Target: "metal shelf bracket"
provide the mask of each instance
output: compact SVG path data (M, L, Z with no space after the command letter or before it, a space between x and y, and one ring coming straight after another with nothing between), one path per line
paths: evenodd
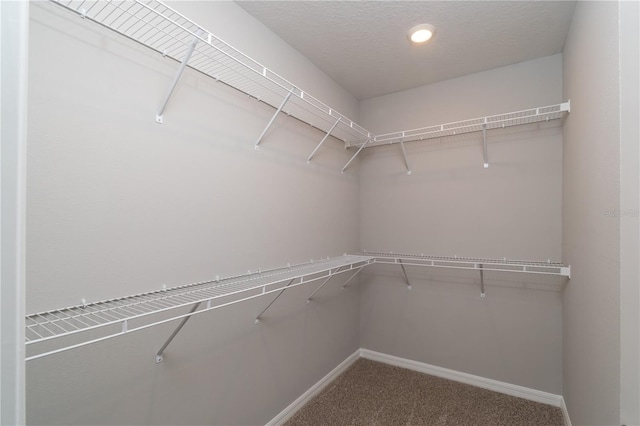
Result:
M483 265L479 263L478 267L480 271L480 275L481 293L481 298L485 298L486 297L484 283L484 272Z
M296 279L294 278L289 281L280 291L268 305L256 316L255 320L255 324L259 324L260 321L262 316L273 304L284 292ZM302 283L302 279L301 277L301 281Z
M185 316L176 328L162 346L156 354L155 359L156 364L163 361L163 355L165 350L172 341L181 330L189 319L192 317L190 316ZM197 302L192 308L189 312L189 315L193 313L197 310L201 303L202 302ZM122 331L125 332L125 330Z
M403 139L402 141L401 139L400 144L401 148L407 170L407 175L411 175L412 173L408 160L406 151L404 143Z
M486 133L487 127L486 121L487 119L485 117L485 122L482 127L483 143L483 152L484 164L484 168L488 168L489 167L488 156L487 137Z
M200 39L199 37L200 31L198 31L191 44L187 52L180 65L172 83L169 88L165 97L156 115L156 122L162 124L163 122L163 114L166 107L189 61Z
M322 283L307 299L306 303L309 304L315 294L321 289L333 278L333 273L332 275L325 279ZM340 268L338 268L335 273L335 274L339 273Z
M259 150L259 145L269 129L274 122L278 115L282 110L290 98L293 92L289 91L288 93L281 104L275 112L274 114L261 134L257 140L255 144L255 150Z
M398 263L400 264L408 289L411 290L412 288L406 272L405 267L401 259L398 259Z
M368 139L365 143L362 144L356 152L346 164L342 169L341 172L344 173L345 171L356 157L365 147L371 140L372 139Z
M350 281L363 269L363 267L359 267L351 276L342 286L342 290L344 290L347 286Z
M307 159L307 163L310 163L311 160L316 153L330 135L331 133L336 127L340 122L340 119L338 119L326 134Z

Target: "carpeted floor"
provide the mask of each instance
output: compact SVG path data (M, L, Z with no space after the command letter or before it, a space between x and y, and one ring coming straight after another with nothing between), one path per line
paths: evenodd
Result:
M361 358L293 416L285 425L290 426L315 425L349 426L366 425L479 425L496 426L503 425L560 426L564 425L561 409L554 407L405 369Z

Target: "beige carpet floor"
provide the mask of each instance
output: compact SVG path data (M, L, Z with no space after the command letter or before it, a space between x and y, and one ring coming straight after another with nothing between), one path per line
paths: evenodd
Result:
M401 368L361 358L310 401L287 422L285 426L320 425L367 425L479 425L496 426L503 425L560 426L564 425L561 409L554 407Z

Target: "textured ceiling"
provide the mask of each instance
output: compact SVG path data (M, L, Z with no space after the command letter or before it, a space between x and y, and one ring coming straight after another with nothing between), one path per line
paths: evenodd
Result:
M562 52L575 5L573 1L379 1L238 1L239 5L290 44L357 98L361 100L460 76ZM428 43L421 46L411 46L406 37L407 30L418 23L431 23L437 27L436 36Z

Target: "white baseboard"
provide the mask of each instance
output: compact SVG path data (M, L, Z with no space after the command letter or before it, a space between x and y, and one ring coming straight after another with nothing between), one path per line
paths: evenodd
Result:
M562 411L564 420L564 425L567 426L572 426L572 424L570 420L568 411L563 397L561 397L561 403L560 407Z
M355 362L360 357L432 375L513 396L558 407L562 410L565 426L571 426L571 424L566 406L562 396L508 383L469 374L424 363L377 352L366 349L359 349L346 359L287 407L269 422L265 426L277 426L283 424L289 419L303 406L329 384L333 380Z
M277 426L283 424L294 415L297 411L322 390L333 380L353 364L356 360L360 358L360 350L356 350L356 351L320 380L304 393L266 424L266 426Z
M366 349L360 349L360 356L364 358L424 373L443 378L467 384L513 396L558 407L560 408L563 400L562 396L524 387L469 374L432 365L402 358L377 352Z

